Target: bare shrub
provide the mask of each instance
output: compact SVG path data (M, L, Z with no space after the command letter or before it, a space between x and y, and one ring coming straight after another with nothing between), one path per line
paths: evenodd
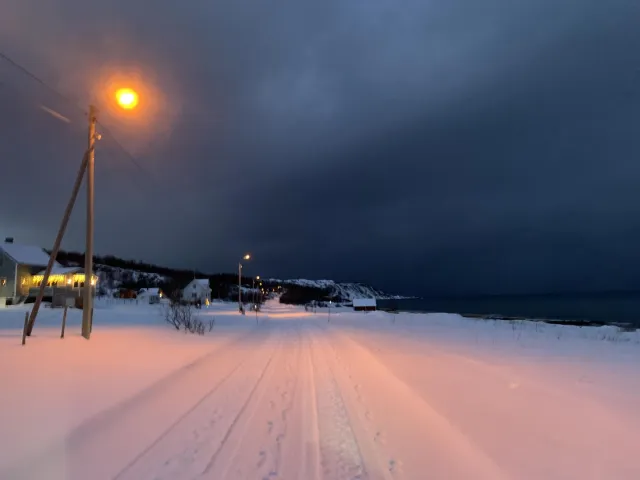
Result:
M182 316L180 312L181 307L178 303L173 302L164 305L162 311L162 315L166 322L173 326L176 330L180 330L182 326Z
M186 333L204 335L207 331L211 332L215 323L215 318L211 319L207 324L195 315L191 304L185 304L181 302L173 301L163 307L163 318L178 331L182 330Z

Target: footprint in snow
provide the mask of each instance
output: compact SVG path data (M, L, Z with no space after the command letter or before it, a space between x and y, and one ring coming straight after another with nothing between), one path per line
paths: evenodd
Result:
M374 437L374 442L384 445L386 444L386 437L384 433L379 431L377 431Z
M393 459L390 459L388 463L389 467L389 472L394 473L398 473L402 472L402 461Z

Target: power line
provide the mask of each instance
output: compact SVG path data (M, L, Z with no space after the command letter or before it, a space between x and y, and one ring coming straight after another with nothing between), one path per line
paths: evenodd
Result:
M0 57L14 67L50 91L82 112L86 116L87 112L78 105L78 104L43 80L28 69L17 62L1 51L0 52ZM103 122L97 122L100 126L103 132L106 133L130 161L142 172L150 176L151 179L151 173L140 164L137 160L118 140L108 127ZM47 110L51 110L44 107Z
M83 109L75 102L65 95L63 94L40 78L25 67L20 64L12 59L7 55L0 50L0 58L4 59L7 62L12 66L28 76L52 92L59 97L72 105L81 111L86 115L88 113Z
M116 145L141 172L145 173L150 175L150 172L141 165L137 160L117 139L108 127L101 122L97 121L98 125L100 125L100 130L108 135L111 139Z

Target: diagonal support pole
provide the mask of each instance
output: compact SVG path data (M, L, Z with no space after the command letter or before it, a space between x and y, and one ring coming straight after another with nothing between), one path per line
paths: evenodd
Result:
M79 191L89 159L90 154L94 147L90 147L84 154L73 188L71 196L68 203L51 253L49 259L39 290L26 327L26 332L27 336L31 335L35 323L36 317L40 307L46 286L59 250L61 242L63 237Z

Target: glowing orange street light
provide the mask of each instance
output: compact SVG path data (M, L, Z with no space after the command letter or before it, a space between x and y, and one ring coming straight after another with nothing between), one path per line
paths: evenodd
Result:
M133 90L129 88L122 88L117 90L115 95L118 105L125 110L129 110L133 109L137 106L138 102L138 94Z
M39 308L41 304L47 282L51 274L54 260L57 254L82 181L86 173L87 189L87 211L86 234L85 261L84 267L85 275L91 275L93 271L94 205L94 185L95 141L102 137L96 131L98 109L94 105L90 105L88 115L89 124L88 139L88 148L85 154L68 204L66 209L50 256L50 260L45 270L38 294L24 329L23 346L25 342L24 336L30 336L32 331ZM82 336L88 339L90 338L93 308L92 286L96 286L97 280L84 281L82 324ZM125 110L132 110L137 107L139 100L138 93L131 88L126 87L116 90L114 98L119 107Z

